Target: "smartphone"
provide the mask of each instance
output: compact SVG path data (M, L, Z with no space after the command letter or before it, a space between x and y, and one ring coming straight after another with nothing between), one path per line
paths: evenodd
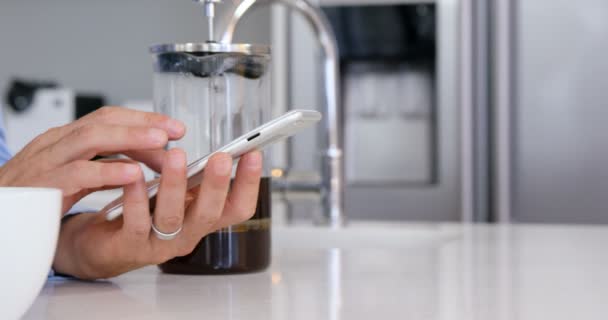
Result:
M187 170L188 183L187 186L188 190L201 184L203 177L203 171L206 166L209 159L215 153L221 152L230 154L234 160L239 159L242 155L254 150L263 148L276 142L287 138L304 129L311 127L320 121L323 118L319 112L310 110L294 110L261 126L234 140L218 150L188 165ZM111 221L122 215L123 207L123 197L121 196L110 203L102 210L106 216L106 220ZM147 190L148 196L151 200L158 194L160 183L160 178L147 182Z

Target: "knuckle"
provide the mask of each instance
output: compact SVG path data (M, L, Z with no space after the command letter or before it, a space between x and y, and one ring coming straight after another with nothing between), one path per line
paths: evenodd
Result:
M34 145L41 143L46 137L50 136L50 131L53 129L50 129L45 132L36 136L32 141L31 144Z
M228 191L230 187L230 178L229 176L225 177L221 176L212 176L209 180L211 181L210 182L208 186L209 190L216 193L221 196L226 197Z
M47 130L41 135L37 136L39 137L46 136L55 136L59 134L63 127L54 127Z
M136 127L126 127L122 133L129 137L145 138L148 131L142 130L142 128Z
M91 135L93 130L91 125L84 125L82 126L76 127L72 132L72 136L74 136L76 140L77 139L81 139L86 141Z
M137 238L144 238L148 236L150 228L150 226L143 224L139 225L134 226L132 231L134 236Z
M89 166L88 161L81 160L77 160L72 163L70 172L74 174L79 176L82 175L82 172L89 170Z
M96 125L85 125L77 128L72 131L72 136L74 137L75 143L83 145L83 150L93 152L94 150L101 140L104 134L100 126Z
M44 133L37 136L33 139L29 145L32 146L37 146L43 144L49 135L47 135L48 131Z
M62 143L60 142L53 142L55 143L51 143L45 147L44 148L45 152L48 154L55 154L58 147L58 144Z
M41 143L50 137L55 137L60 129L58 128L50 128L43 133L38 135L32 140L32 144L39 144Z
M115 113L117 108L115 107L108 106L104 106L104 107L99 108L95 113L96 116L100 118L107 118L111 116L111 115Z
M140 128L134 127L121 127L114 131L115 138L125 141L133 142L134 145L139 144L145 141L146 136L144 131Z
M171 216L162 217L160 218L160 222L161 226L168 229L168 232L172 232L176 230L181 227L183 218L181 216L177 215L169 215Z
M197 220L198 224L207 227L215 224L220 220L221 216L221 211L217 210L211 210L213 211L208 211L204 212L198 216Z
M153 124L157 122L164 121L165 121L169 118L167 116L153 113L143 113L142 117L145 124Z
M219 220L219 219L214 217L202 216L203 217L198 217L196 220L196 225L203 230L207 231L211 229Z
M144 210L149 204L149 200L144 197L134 196L132 195L138 191L134 190L132 186L126 186L125 189L125 207L131 210ZM148 232L150 231L151 227L149 220L140 222L141 228Z

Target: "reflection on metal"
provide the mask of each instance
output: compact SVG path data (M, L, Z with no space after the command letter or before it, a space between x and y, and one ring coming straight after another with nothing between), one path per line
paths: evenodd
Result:
M473 6L472 0L462 0L460 11L461 18L460 22L461 26L461 53L460 57L461 61L461 82L460 96L461 114L461 168L462 172L461 191L461 218L463 222L472 222L475 208L474 206L475 192L474 177L475 173L474 152L474 126L473 81L473 32L473 20L472 18Z
M167 44L163 44L154 46L149 50L153 54L157 54L173 52L187 52L198 53L202 52L213 53L238 53L256 55L270 54L270 47L265 45L245 44L240 44L212 43L206 42L204 43L189 43Z
M274 178L281 178L283 177L285 172L284 171L283 169L272 169L271 172L271 177Z
M495 44L495 73L494 93L495 123L495 139L494 144L495 148L493 155L496 160L494 175L496 179L494 186L496 192L494 202L495 219L499 222L504 223L511 222L511 208L512 194L511 190L512 158L512 107L514 103L514 90L512 85L514 68L514 12L514 5L512 0L497 0L495 4Z
M303 14L314 30L324 52L324 87L326 106L324 113L324 127L321 133L324 148L326 148L322 155L320 192L322 197L323 207L323 215L321 223L334 227L342 226L345 222L344 207L344 195L343 132L340 97L338 46L332 28L321 10L304 0L245 0L239 4L234 11L221 39L221 43L232 43L234 33L240 20L254 5L263 4L282 3ZM300 185L296 183L289 188L296 188Z
M497 282L499 290L499 294L497 296L497 310L498 315L497 320L505 320L518 318L514 312L515 308L515 299L514 295L516 290L515 287L517 285L516 280L513 275L513 271L516 266L516 262L514 258L515 254L514 244L513 229L509 226L501 227L497 230L497 239L496 266L501 266L497 268Z
M328 319L333 320L337 320L342 319L343 298L342 295L342 255L341 250L337 248L332 248L329 252L328 270L329 280L329 286L328 290L329 296L329 315Z
M207 16L208 28L208 41L213 42L214 40L214 28L215 8L215 4L221 2L221 0L194 0L195 2L204 3L204 11L206 18Z
M461 163L462 177L461 206L463 222L488 222L490 217L490 186L489 157L490 153L488 129L490 131L489 114L489 96L488 91L490 87L489 64L489 28L488 5L485 1L467 0L461 0L460 14L461 34L461 48L460 52L461 66L460 84L461 126Z

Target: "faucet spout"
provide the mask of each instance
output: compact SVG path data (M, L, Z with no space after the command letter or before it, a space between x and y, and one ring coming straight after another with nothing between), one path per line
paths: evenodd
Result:
M264 4L281 3L301 13L311 25L321 45L324 55L323 67L324 83L324 97L326 104L324 110L324 128L321 140L324 144L321 162L321 180L320 191L324 210L323 223L333 227L338 227L344 224L345 220L344 209L344 180L343 135L343 125L340 99L339 68L339 54L337 42L331 25L322 11L305 0L244 0L237 6L229 20L220 42L231 43L238 23L245 14L254 6Z

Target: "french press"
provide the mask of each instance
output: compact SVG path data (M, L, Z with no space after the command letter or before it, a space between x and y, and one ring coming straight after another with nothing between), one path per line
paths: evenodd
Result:
M189 163L213 152L231 141L271 119L270 69L270 50L268 46L247 44L220 43L213 41L213 1L207 1L204 9L210 21L210 41L201 43L164 44L151 47L151 52L154 56L154 106L156 111L182 121L187 126L186 134L181 140L170 142L168 148L179 147L185 150ZM269 171L266 167L261 183L256 213L250 220L212 233L203 238L191 254L173 259L159 266L165 273L187 274L219 274L252 272L266 269L270 262L271 193Z

